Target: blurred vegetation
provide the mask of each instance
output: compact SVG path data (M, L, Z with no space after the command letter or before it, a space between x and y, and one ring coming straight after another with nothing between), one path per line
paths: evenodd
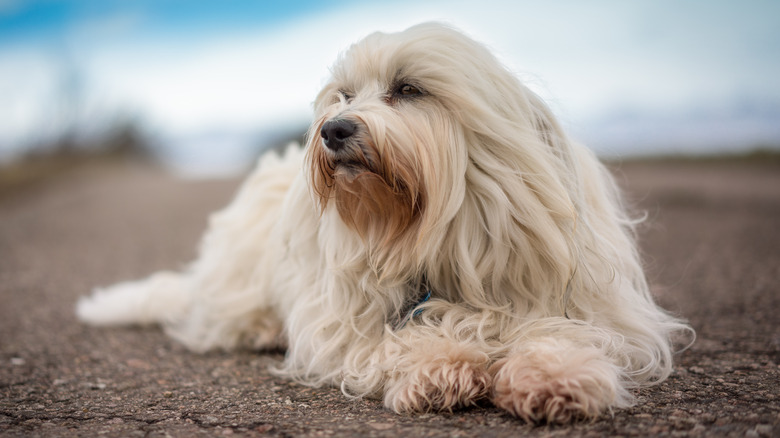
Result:
M115 108L109 109L87 93L85 85L88 78L84 73L78 59L67 50L57 51L58 64L54 67L58 74L58 78L45 105L40 110L39 121L41 132L31 132L29 141L25 142L21 155L13 157L7 162L0 161L0 197L60 175L67 172L97 163L131 161L152 161L152 151L150 139L139 120Z
M697 154L693 155L679 154L648 156L636 156L604 160L609 163L614 162L630 163L635 162L640 163L644 162L663 163L684 162L691 163L712 164L721 163L725 164L732 163L753 164L776 165L780 166L780 147L775 147L763 145L757 145L756 147L742 152L731 153Z
M97 164L117 163L130 161L141 162L153 162L150 140L138 123L131 119L121 119L99 133L92 134L88 137L71 128L53 139L31 145L24 154L7 163L0 163L0 197L40 183L74 170Z

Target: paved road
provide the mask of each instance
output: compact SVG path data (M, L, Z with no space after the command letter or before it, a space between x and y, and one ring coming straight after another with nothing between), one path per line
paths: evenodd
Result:
M0 435L5 436L389 436L650 436L780 436L780 165L762 163L626 163L615 169L635 205L649 214L641 235L654 293L664 306L689 318L700 336L694 347L679 356L675 373L665 384L638 392L638 406L606 415L593 422L551 427L533 427L488 406L451 414L399 416L382 409L377 401L351 401L334 389L311 389L271 377L265 369L282 356L241 353L191 354L153 328L97 330L77 324L72 312L76 298L95 286L146 275L154 270L181 266L194 256L198 237L205 228L207 213L227 203L238 181L180 181L150 168L136 166L93 168L0 199Z

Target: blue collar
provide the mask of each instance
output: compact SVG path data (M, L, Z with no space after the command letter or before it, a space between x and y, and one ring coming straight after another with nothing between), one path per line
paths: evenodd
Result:
M412 319L422 313L424 309L420 308L419 307L430 299L432 292L430 288L427 288L426 293L422 295L420 299L416 302L404 308L400 313L400 315L404 315L400 320L393 325L393 330L397 331L401 329Z

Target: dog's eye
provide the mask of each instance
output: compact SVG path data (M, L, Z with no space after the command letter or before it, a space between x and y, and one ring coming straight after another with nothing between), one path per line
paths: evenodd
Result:
M417 87L413 85L407 84L403 84L397 89L396 94L400 96L407 97L413 97L422 95L422 91Z
M350 102L353 98L354 97L352 94L342 90L339 90L339 93L343 98L346 102Z

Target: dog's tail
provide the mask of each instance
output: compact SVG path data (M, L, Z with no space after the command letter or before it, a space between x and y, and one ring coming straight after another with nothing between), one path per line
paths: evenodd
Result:
M186 285L187 279L186 275L170 272L160 272L144 280L117 284L105 289L96 289L92 295L80 298L76 307L77 316L83 322L94 325L119 325L165 323L177 321L185 315L190 303L190 299Z

